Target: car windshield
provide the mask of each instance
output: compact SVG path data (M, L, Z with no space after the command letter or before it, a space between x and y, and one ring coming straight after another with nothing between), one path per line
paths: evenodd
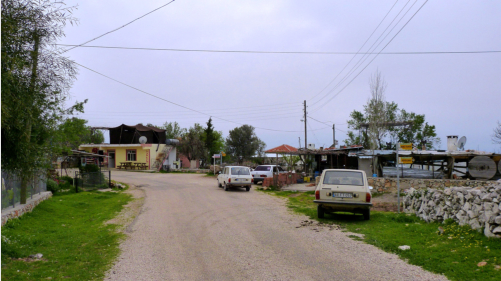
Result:
M271 166L257 166L255 170L256 171L269 171L271 170Z
M323 184L340 185L348 185L363 186L363 184L364 186L362 173L358 172L340 171L327 171L324 177Z
M250 175L250 172L248 168L242 167L235 167L231 168L231 174L234 175Z

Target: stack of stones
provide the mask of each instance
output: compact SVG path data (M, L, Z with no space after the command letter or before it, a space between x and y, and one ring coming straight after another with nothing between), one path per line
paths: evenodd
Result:
M501 183L497 183L475 188L463 187L453 187L442 190L433 189L419 190L410 188L404 200L404 210L410 213L414 213L419 217L427 222L436 221L441 222L448 219L452 219L462 225L469 225L474 229L481 231L482 229L487 237L494 237L501 238Z

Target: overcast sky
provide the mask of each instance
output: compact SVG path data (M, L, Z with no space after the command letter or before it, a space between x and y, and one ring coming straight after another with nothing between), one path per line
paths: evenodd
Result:
M497 121L501 121L501 53L461 54L383 54L387 52L424 52L501 51L501 1L429 1L416 13L426 0L330 1L198 1L178 0L125 27L87 44L91 46L102 46L175 49L280 52L358 52L379 52L387 45L382 54L366 56L345 54L291 54L163 51L114 49L80 47L65 53L75 62L157 97L150 96L80 67L78 76L71 91L70 103L89 99L81 118L88 119L89 125L114 127L123 124L178 122L182 127L191 127L195 122L204 125L211 115L216 129L226 137L231 129L244 124L256 127L256 134L271 148L282 144L299 145L304 146L303 100L307 101L309 116L327 124L308 119L308 142L319 146L329 146L333 143L332 123L336 123L336 139L343 145L348 130L346 122L353 110L361 111L369 96L369 77L379 70L387 83L386 99L397 103L400 108L426 116L426 121L436 126L438 135L442 140L441 148L446 149L447 135L467 136L466 148L501 152L501 146L493 144L491 137ZM80 44L123 25L169 2L163 1L86 0L82 1L65 1L69 6L78 5L73 15L80 20L78 25L68 26L61 44Z

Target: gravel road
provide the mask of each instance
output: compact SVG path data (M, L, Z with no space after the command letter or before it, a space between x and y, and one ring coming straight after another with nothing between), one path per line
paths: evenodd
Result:
M127 229L128 238L121 244L121 254L112 268L106 275L105 280L448 280L442 276L430 273L418 267L406 263L395 255L384 252L370 245L352 239L335 227L304 223L309 218L291 213L287 208L284 200L252 190L248 192L243 189L226 192L218 187L214 178L193 174L155 174L114 171L111 176L116 180L140 186L144 191L144 204L139 215Z

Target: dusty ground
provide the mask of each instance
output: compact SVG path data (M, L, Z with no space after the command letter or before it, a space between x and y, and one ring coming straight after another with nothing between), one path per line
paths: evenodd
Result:
M127 228L128 238L121 245L122 253L106 276L106 280L447 280L443 276L432 274L418 267L407 264L395 255L384 252L370 245L354 240L336 226L329 226L310 221L306 217L292 214L285 205L285 200L267 195L252 189L249 193L242 189L226 192L216 186L215 179L201 175L185 174L148 174L129 172L113 172L113 179L141 186L145 196L139 215Z

